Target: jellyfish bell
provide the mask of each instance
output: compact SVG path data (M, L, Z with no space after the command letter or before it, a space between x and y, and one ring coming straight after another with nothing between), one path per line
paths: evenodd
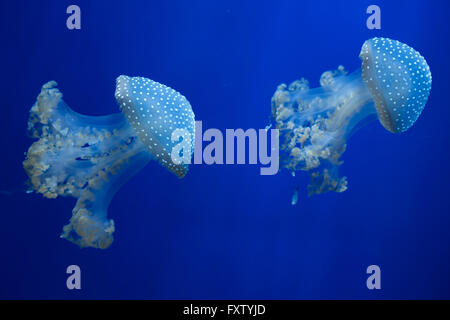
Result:
M337 70L323 73L320 80L321 87L310 89L308 81L304 79L294 81L288 86L283 84L278 87L272 99L272 123L280 131L280 166L294 172L300 170L307 171L310 175L309 194L319 194L329 191L342 192L347 189L347 178L339 176L338 167L342 162L340 158L347 146L347 141L369 118L378 118L383 127L393 133L402 133L413 125L424 108L431 90L431 73L426 61L416 50L398 41L385 38L372 38L363 44L360 55L362 67L349 75L341 65Z
M131 78L123 75L117 78L115 96L123 113L129 122L133 127L139 138L145 145L151 154L165 167L180 178L184 177L188 170L188 164L184 163L175 163L171 156L174 145L171 136L174 131L178 129L187 130L187 133L194 134L195 128L194 114L190 105L186 98L176 91L168 87L149 79L138 77ZM193 152L193 147L189 151L191 156Z
M410 128L418 118L424 108L431 90L431 75L429 67L424 58L414 49L398 41L385 38L373 38L365 42L362 47L360 55L362 62L362 77L372 95L380 122L389 131L395 133L403 132Z
M174 143L171 139L171 132L180 127L190 134L194 134L194 114L187 99L171 88L146 78L121 76L116 80L116 98L123 112L106 116L88 116L79 114L68 107L62 99L62 95L54 81L44 84L36 102L30 110L28 129L30 136L37 139L28 150L23 165L29 177L29 184L32 189L48 198L55 198L59 196L71 196L78 199L68 225L64 226L62 237L82 247L108 248L113 241L114 221L107 218L107 208L114 195L123 184L152 160L158 161L161 165L180 178L184 177L188 169L187 164L174 164L168 156ZM192 143L185 151L191 157L193 150Z

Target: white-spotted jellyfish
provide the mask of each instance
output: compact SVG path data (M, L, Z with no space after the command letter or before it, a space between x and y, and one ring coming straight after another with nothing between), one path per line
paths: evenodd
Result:
M121 76L117 78L115 96L122 112L105 116L88 116L77 113L68 107L54 81L45 84L30 112L28 130L31 137L37 139L28 150L23 165L29 177L30 188L48 198L55 198L59 196L70 196L78 199L72 213L70 223L63 228L62 237L82 247L108 248L112 242L115 228L113 220L108 220L107 211L109 204L117 190L130 178L139 171L151 160L156 160L171 172L182 179L187 172L189 164L173 162L170 155L175 142L172 141L172 132L180 128L194 137L194 114L190 105L185 97L171 88L146 78ZM193 143L189 139L190 147L181 152L189 152L189 159L193 152Z
M304 79L294 81L289 86L282 84L278 87L272 99L272 125L279 129L280 139L280 166L291 171L294 176L297 170L307 171L310 176L309 195L323 193L329 191L342 192L347 189L347 178L339 176L338 167L342 163L341 156L345 150L348 138L372 116L376 116L385 129L393 133L401 133L410 128L418 118L424 108L430 93L432 80L430 70L424 58L415 50L404 43L386 38L372 38L364 43L360 53L362 67L349 75L341 65L337 70L324 72L320 79L321 87L310 89L308 82Z

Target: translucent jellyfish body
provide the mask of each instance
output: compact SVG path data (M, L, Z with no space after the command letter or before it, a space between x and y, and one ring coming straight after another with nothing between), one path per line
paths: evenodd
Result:
M385 38L374 38L364 42L360 54L362 67L349 75L341 65L337 70L324 72L320 79L321 87L310 89L307 81L303 79L292 82L289 86L282 84L278 87L272 99L272 123L280 132L280 166L289 170L294 174L299 169L310 173L309 195L323 193L329 191L342 192L347 189L347 178L339 176L338 167L342 162L340 158L346 148L347 139L371 116L377 117L381 124L389 131L395 133L402 133L413 125L425 106L431 89L431 73L425 59L414 49L398 41Z
M62 95L53 81L44 85L35 103L31 109L28 125L29 135L37 139L28 150L23 165L29 177L29 184L32 189L48 198L55 198L59 196L71 196L78 199L72 213L70 223L64 227L61 236L82 247L107 248L113 242L114 222L107 218L108 205L116 192L127 180L140 170L151 160L156 160L166 168L181 178L187 173L187 164L175 164L170 157L172 148L177 142L172 141L172 132L180 128L194 136L194 114L190 105L186 98L171 88L145 78L121 76L117 78L115 95L122 112L106 116L88 116L79 114L70 109L62 99ZM182 150L191 156L193 151L191 140L189 150Z

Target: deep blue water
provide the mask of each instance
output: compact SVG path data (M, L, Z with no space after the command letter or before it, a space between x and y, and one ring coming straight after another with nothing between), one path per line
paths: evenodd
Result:
M0 120L2 151L0 189L12 192L0 195L1 224L0 298L198 299L249 298L261 299L360 298L378 299L421 298L450 298L450 144L448 128L450 113L448 98L450 87L448 1L111 1L59 0L55 1L2 1L0 5L2 114ZM259 166L192 165L187 176L180 180L153 162L122 187L111 203L108 214L116 223L115 241L108 250L82 249L59 237L63 225L68 223L74 202L72 198L44 199L41 195L18 192L27 178L22 166L24 154L31 142L26 136L28 112L44 82L56 79L69 106L81 113L97 115L119 112L114 97L115 78L120 74L144 76L176 88L188 98L204 128L264 128L269 122L270 100L278 84L305 77L315 87L322 72L343 65L351 71L361 66L358 56L363 41L376 35L400 40L418 50L426 59L432 71L433 85L428 104L416 124L404 134L393 135L376 122L363 127L349 141L341 171L349 180L349 189L341 194L331 193L307 198L305 173L295 180L284 170L273 176L259 176ZM375 3L381 7L383 29L376 31L365 28L367 6ZM82 271L82 291L66 289L66 266L78 264ZM71 4L79 5L82 12L82 29L71 31L66 28L66 7ZM366 285L366 267L373 264L381 266L381 290L367 290ZM293 189L301 180L298 206L290 205Z

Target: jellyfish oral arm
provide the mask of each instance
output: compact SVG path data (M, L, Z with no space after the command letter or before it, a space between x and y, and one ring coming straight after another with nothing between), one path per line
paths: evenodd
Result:
M151 161L153 158L137 137L133 136L133 130L128 126L118 131L120 139L104 140L104 146L113 145L115 144L119 149L104 152L102 158L93 162L90 166L82 169L92 173L88 186L83 189L72 213L69 225L64 226L61 237L77 244L81 247L89 246L100 248L105 248L109 246L112 241L112 233L114 230L114 221L107 219L107 210L114 195L120 188L124 184ZM92 150L86 152L97 154L95 146Z
M134 131L122 114L115 114L97 117L78 114L69 108L64 102L55 82L51 82L44 85L35 105L31 108L28 129L31 137L38 138L29 149L24 163L24 167L30 179L31 188L49 198L60 196L71 196L78 199L68 225L64 226L61 236L83 247L107 248L113 240L114 222L107 219L107 209L112 198L119 188L131 177L140 170L153 158L137 137Z
M275 127L280 130L280 165L293 173L298 170L310 172L311 180L309 187L310 194L332 191L343 192L347 187L347 178L338 176L338 167L341 163L340 158L346 147L346 141L362 121L377 113L371 95L361 78L361 70L357 70L348 76L342 67L337 70L325 72L321 78L321 87L310 89L305 79L295 81L288 86L280 84L272 99L272 117Z

